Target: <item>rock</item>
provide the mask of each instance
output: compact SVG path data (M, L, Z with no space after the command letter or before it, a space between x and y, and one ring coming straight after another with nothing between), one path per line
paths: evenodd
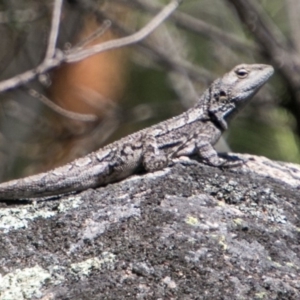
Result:
M194 160L179 159L171 166L155 173L135 175L123 181L93 190L31 203L2 202L0 210L0 262L0 299L197 299L300 299L300 166L287 163L275 162L262 157L238 155L249 161L241 167L224 169L206 166Z

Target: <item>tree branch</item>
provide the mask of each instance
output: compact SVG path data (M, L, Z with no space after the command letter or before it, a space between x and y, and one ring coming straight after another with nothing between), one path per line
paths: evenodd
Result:
M45 61L52 58L55 52L55 48L58 34L59 30L60 19L62 6L62 0L55 0L54 5L52 16L51 28L49 36L47 45L47 49L46 54L44 59Z
M126 46L140 41L143 39L156 29L165 19L169 17L171 13L175 11L179 4L178 1L171 1L168 5L163 8L147 25L137 32L129 36L105 42L99 45L95 45L87 49L79 51L75 51L75 53L71 50L67 55L65 61L68 62L75 62L107 50L114 49Z
M219 42L222 42L229 47L233 47L240 50L250 52L258 52L260 49L250 42L242 39L235 35L226 32L211 24L209 24L199 19L197 19L180 11L176 11L170 16L170 20L175 24L183 29L196 33ZM123 4L134 6L143 10L155 14L163 7L155 3L154 5L151 1L133 0L129 2L122 0L115 0Z
M2 92L16 87L26 83L34 79L38 75L46 72L55 67L56 67L65 62L75 62L96 54L109 50L130 45L138 42L144 38L152 32L175 11L179 4L179 0L172 0L169 4L164 7L150 22L137 32L127 37L105 42L99 45L92 46L87 49L72 51L73 50L62 51L58 49L54 50L53 56L43 60L43 61L40 65L33 69L6 80L0 81L0 92ZM58 11L55 15L55 20L57 19ZM54 40L54 37L50 39Z
M280 38L279 39L274 30L275 26L270 26L270 22L266 21L261 12L257 8L253 1L237 0L226 0L235 7L242 21L257 40L260 46L273 62L273 63L285 79L292 93L292 99L289 104L289 110L295 117L297 124L297 132L300 137L300 92L299 94L300 86L300 59L299 54L294 49L290 47Z

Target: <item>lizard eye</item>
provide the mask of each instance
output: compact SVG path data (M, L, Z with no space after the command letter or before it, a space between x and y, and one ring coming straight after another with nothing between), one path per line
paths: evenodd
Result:
M239 78L243 78L247 77L248 73L248 71L246 69L242 68L240 69L239 69L235 71L237 75Z

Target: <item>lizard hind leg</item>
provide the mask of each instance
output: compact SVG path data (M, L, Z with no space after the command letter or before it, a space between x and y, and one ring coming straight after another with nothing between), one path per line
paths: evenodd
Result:
M156 141L155 137L151 136L145 136L143 143L143 156L142 160L145 170L149 172L153 172L162 169L168 165L168 159L166 155L163 151L160 151Z

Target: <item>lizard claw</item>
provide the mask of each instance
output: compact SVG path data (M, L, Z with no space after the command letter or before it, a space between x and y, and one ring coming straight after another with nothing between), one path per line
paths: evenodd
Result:
M234 156L226 155L225 158L222 158L222 162L223 161L220 165L220 167L225 168L230 168L239 167L245 164L249 160L245 159L242 159L236 156Z

